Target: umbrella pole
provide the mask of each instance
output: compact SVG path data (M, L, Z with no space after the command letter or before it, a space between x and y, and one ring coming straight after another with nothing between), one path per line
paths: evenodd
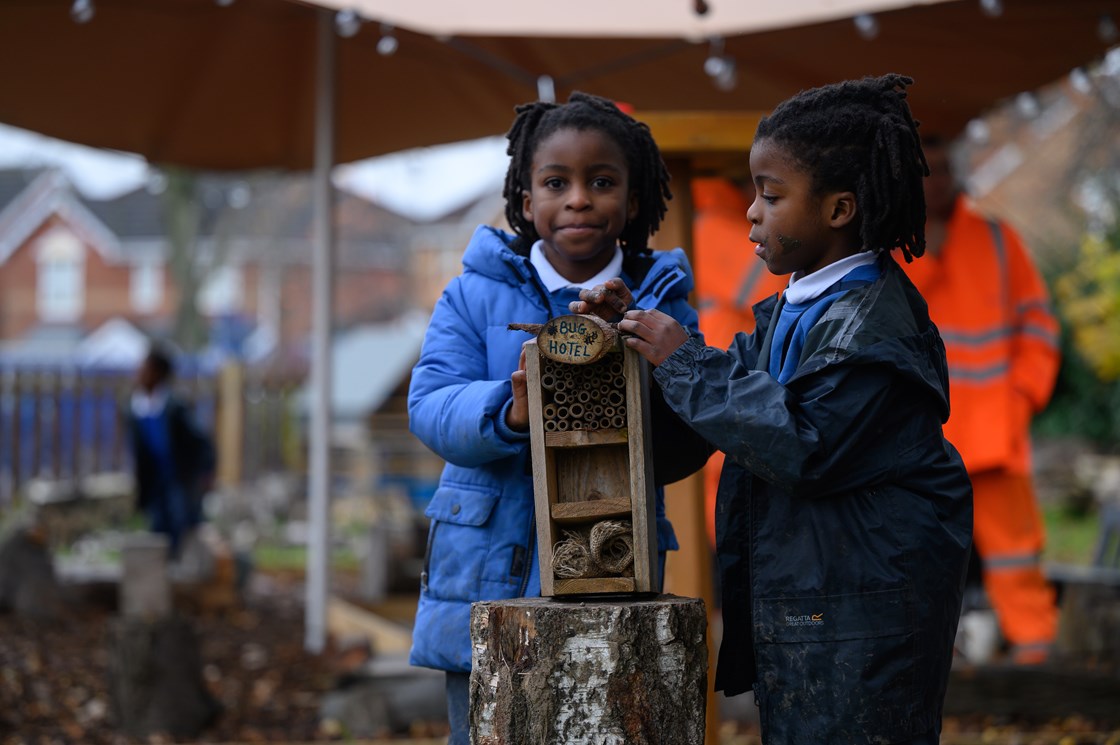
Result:
M317 46L314 167L312 188L313 206L311 411L309 455L309 527L306 575L305 649L313 653L324 651L326 638L326 613L329 587L331 434L331 355L334 240L330 171L333 164L335 91L335 36L330 12L320 11L318 21Z

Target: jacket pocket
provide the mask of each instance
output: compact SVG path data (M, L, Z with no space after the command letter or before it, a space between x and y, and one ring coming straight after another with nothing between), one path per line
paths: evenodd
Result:
M921 716L922 696L917 696L912 606L907 589L837 595L757 599L754 606L759 676L762 690L762 711L776 742L891 742L906 734L915 718Z
M424 514L432 520L422 580L423 587L432 597L467 601L476 599L492 536L488 524L499 500L499 493L491 489L458 484L451 486L446 485L438 487Z

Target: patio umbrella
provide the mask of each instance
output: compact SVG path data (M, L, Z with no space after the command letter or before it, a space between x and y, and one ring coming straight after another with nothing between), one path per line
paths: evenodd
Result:
M638 110L763 111L801 88L846 78L895 71L916 77L910 100L926 124L953 132L1000 99L1031 90L1099 57L1115 39L1116 0L785 0L779 3L700 0L707 12L696 13L697 0L569 0L560 12L555 4L502 0L474 3L403 0L313 0L330 10L355 11L365 22L339 25L354 36L338 39L334 83L339 94L332 120L339 163L405 148L502 133L509 124L513 106L554 88L559 99L577 88L631 103ZM154 162L222 169L311 167L313 160L316 31L311 4L278 0L0 0L0 69L5 70L0 121L67 140L143 154ZM729 58L739 80L731 90L722 90L704 70L709 57ZM93 10L86 23L73 22L85 7ZM865 35L864 39L852 18L860 15Z
M638 110L764 111L799 89L847 77L901 70L917 78L911 101L928 126L953 133L1000 98L1038 87L1096 58L1115 40L1115 25L1104 22L1116 0L1008 0L1000 13L1001 0L786 0L780 3L700 0L569 0L562 6L518 0L419 2L415 0L317 0L318 5L292 0L0 0L0 69L5 70L0 121L83 144L141 153L152 161L210 169L315 168L316 233L314 250L313 399L310 494L313 541L309 566L307 644L321 650L325 632L330 304L332 278L329 167L334 163L410 147L500 133L508 127L514 105L541 96L563 98L577 88L631 103Z

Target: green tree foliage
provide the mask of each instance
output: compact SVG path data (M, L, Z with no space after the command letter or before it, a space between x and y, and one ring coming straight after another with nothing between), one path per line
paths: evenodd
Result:
M1047 434L1073 434L1085 437L1107 448L1120 448L1120 228L1114 227L1110 232L1100 235L1086 235L1081 242L1072 265L1053 282L1054 297L1062 322L1063 361L1054 395L1048 408L1036 422L1037 431Z

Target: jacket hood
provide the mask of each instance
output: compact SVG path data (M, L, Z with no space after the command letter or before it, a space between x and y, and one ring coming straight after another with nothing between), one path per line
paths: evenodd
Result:
M476 272L492 279L514 285L518 285L529 279L531 275L527 255L522 256L515 252L514 247L518 237L501 229L481 224L476 229L471 238L464 253L462 263L465 270Z

